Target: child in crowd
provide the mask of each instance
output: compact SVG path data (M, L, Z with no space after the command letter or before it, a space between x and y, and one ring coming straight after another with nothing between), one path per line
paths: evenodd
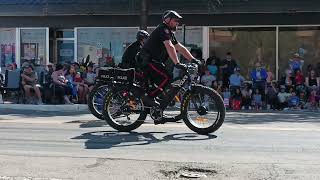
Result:
M296 86L301 85L305 84L304 83L305 78L304 77L301 71L302 70L297 70L295 76L295 80Z
M218 69L217 65L216 64L216 59L214 58L212 58L210 65L209 63L207 67L210 73L211 74L216 77L217 77Z
M201 83L206 86L208 87L212 87L213 81L217 80L216 79L214 75L213 77L212 73L211 75L208 69L206 67L205 72L205 74L201 76ZM208 109L209 105L209 97L206 95L204 97L205 105Z
M205 74L201 76L201 83L204 85L208 87L212 87L213 81L217 80L216 79L216 77L210 73L210 70L209 72L208 68L205 69Z
M231 99L232 109L235 110L241 110L241 103L242 97L240 89L239 88L235 90L235 94L233 95Z
M313 88L311 92L310 93L310 94L307 105L308 109L313 110L317 110L318 106L317 97L317 93L316 88Z
M74 82L81 83L83 82L83 78L81 77L81 73L80 72L76 72L74 79Z
M262 95L260 93L259 89L257 89L256 88L255 93L253 96L253 105L255 108L255 110L261 110L262 108Z
M288 99L288 105L290 109L299 109L299 106L300 100L295 91L292 91L291 95Z
M93 70L93 64L89 64L87 68L86 66L86 73L84 74L84 78L85 84L87 84L89 88L89 92L91 92L94 86L96 75Z
M226 108L229 108L230 106L230 100L231 94L229 90L229 88L225 87L224 92L223 90L223 94L224 104Z
M305 109L306 108L307 100L305 92L301 91L300 93L299 91L299 103L300 109Z
M67 84L68 88L72 90L72 98L71 98L73 102L76 102L78 99L78 87L74 80L75 80L76 73L75 68L74 66L67 67L68 70L67 70L65 74L66 74L65 77L67 81Z
M242 109L251 109L251 100L252 92L251 88L250 88L248 83L246 83L245 82L244 87L241 91L242 99Z
M86 96L88 93L88 86L89 85L85 84L84 80L81 76L81 73L79 72L78 71L75 75L74 79L74 83L77 84L78 90L78 96L80 103L85 103L86 97Z
M288 98L291 94L286 92L285 89L286 89L285 86L281 85L280 88L280 92L278 94L278 99L280 107L278 107L282 110L288 106Z
M293 72L291 70L287 70L286 73L286 74L283 78L282 76L281 83L279 84L284 85L285 85L286 89L287 90L288 90L292 87L294 86L295 82L294 83L295 79L293 76Z

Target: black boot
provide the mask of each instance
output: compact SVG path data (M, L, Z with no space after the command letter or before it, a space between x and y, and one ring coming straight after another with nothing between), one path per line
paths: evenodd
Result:
M145 95L142 96L142 100L145 105L151 107L156 107L160 106L160 104L156 99L145 94Z

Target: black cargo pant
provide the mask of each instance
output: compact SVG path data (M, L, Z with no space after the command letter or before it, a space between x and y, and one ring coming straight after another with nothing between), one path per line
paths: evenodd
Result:
M137 66L141 68L144 73L145 80L146 84L146 90L149 96L151 97L155 97L159 96L169 83L171 79L170 73L168 73L164 64L152 59L152 58L149 53L143 50L142 49L138 56L137 61Z
M155 97L159 96L169 83L171 79L170 75L169 74L166 69L165 65L161 63L157 63L151 62L144 66L144 71L146 76L145 76L148 80L147 92L151 97Z

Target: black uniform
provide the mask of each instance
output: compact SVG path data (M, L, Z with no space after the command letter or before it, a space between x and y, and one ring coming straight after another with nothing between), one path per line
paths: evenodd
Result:
M155 84L155 88L149 89L149 95L153 97L157 97L168 83L169 83L170 79L169 73L166 70L164 63L168 58L169 56L166 50L165 46L163 42L170 39L174 46L179 42L176 39L174 34L166 24L162 23L151 33L147 41L142 48L140 54L141 62L140 62L143 67L145 73L152 83L152 85Z
M125 51L122 57L121 69L122 68L135 68L136 66L136 60L135 58L137 54L141 49L142 48L142 44L138 41L136 41L128 46Z

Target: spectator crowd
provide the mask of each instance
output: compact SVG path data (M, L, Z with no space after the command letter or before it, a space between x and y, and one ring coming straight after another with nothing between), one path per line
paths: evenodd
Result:
M98 67L94 66L94 64L90 63L86 66L80 66L79 63L65 64L57 64L55 65L51 64L47 65L46 69L40 72L36 72L34 64L28 60L22 64L21 69L18 69L16 63L8 64L6 70L11 71L15 71L21 74L21 89L23 93L24 104L62 104L60 103L68 104L72 104L76 103L83 104L87 103L88 97L89 92L92 91L95 82L96 74L94 70L98 70Z
M225 107L232 110L251 109L257 110L266 109L280 110L297 109L303 109L316 110L319 108L320 92L320 68L311 64L307 66L307 72L303 74L304 61L297 52L288 62L287 71L276 81L272 72L266 69L265 64L259 61L255 62L254 68L250 71L248 79L241 75L241 68L238 64L237 60L233 58L231 52L228 52L222 61L218 57L212 56L207 59L200 71L201 75L200 82L204 85L213 88L223 97ZM8 64L7 70L21 72L21 84L25 97L25 103L38 104L52 104L63 103L67 104L82 103L87 103L88 99L88 95L92 90L94 86L95 80L99 67L92 63L82 66L76 62L71 64L49 64L43 72L39 73L35 73L35 68L31 61L27 61L22 64L21 69L18 69L16 64ZM190 51L196 57L201 58L201 51Z
M318 110L320 98L320 79L319 77L320 73L319 68L312 64L308 65L306 74L303 73L303 69L304 61L297 52L293 56L288 62L288 68L278 81L274 80L273 73L267 70L263 62L257 61L254 67L249 74L250 79L245 79L241 74L241 67L239 67L237 62L232 56L231 52L227 52L225 59L221 60L214 56L207 59L201 78L201 83L206 86L211 87L219 92L223 98L225 107L232 110L250 109L257 110L265 109L282 110L296 110L301 109Z

